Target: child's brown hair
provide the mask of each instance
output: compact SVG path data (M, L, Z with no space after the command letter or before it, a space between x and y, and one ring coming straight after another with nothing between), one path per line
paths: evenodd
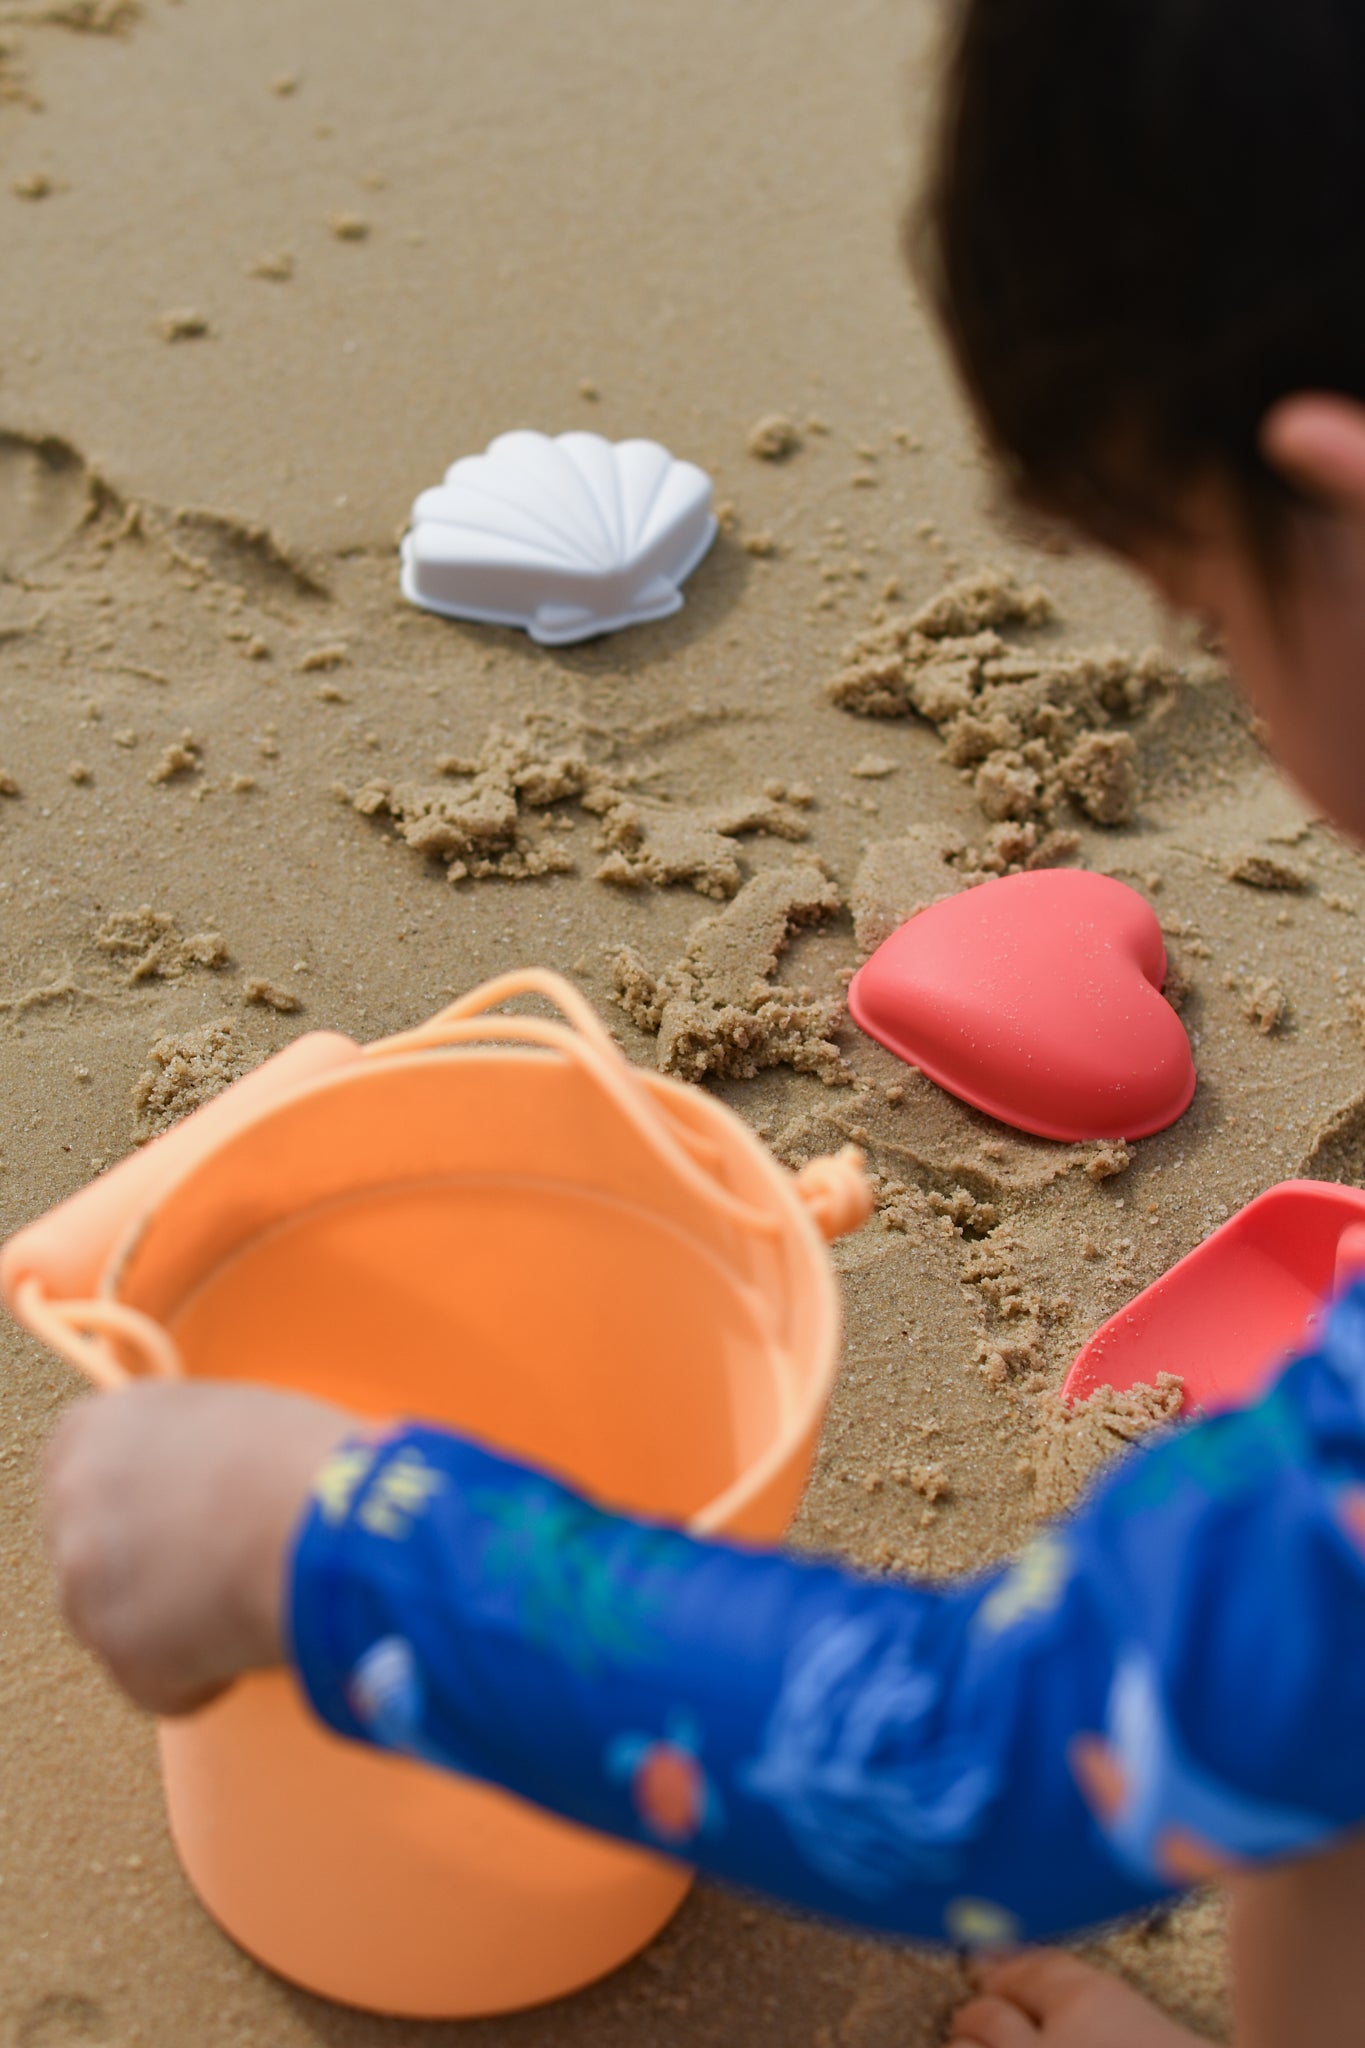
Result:
M1365 399L1365 0L964 0L928 195L911 230L915 251L981 420L1023 501L1125 551L1177 530L1188 487L1211 478L1231 485L1251 530L1273 546L1292 494L1261 458L1257 435L1268 408L1291 391L1329 391Z

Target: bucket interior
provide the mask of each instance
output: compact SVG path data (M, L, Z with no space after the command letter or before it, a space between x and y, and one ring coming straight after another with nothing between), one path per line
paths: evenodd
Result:
M252 1238L202 1277L166 1320L191 1375L288 1385L377 1417L404 1415L440 1422L562 1474L605 1501L684 1519L721 1494L772 1444L781 1426L784 1389L776 1340L762 1297L684 1226L627 1200L582 1188L510 1176L450 1176L333 1199Z

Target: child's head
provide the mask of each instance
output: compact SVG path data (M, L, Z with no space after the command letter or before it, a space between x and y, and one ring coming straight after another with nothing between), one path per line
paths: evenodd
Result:
M1020 498L1134 559L1175 602L1212 617L1287 766L1318 804L1365 838L1365 7L1360 0L966 0L924 227L924 265L972 399Z

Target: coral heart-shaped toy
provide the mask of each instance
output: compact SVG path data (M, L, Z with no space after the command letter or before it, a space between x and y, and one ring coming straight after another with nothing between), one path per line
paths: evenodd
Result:
M1187 1034L1161 993L1167 964L1159 923L1145 899L1113 878L1075 870L1047 870L993 880L933 905L903 924L860 969L849 988L849 1010L859 1027L948 1091L1002 1121L1043 1137L1066 1141L1144 1137L1176 1121L1190 1103L1196 1080Z

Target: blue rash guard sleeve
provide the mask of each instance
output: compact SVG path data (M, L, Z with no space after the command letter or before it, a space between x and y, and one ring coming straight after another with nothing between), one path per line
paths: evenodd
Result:
M295 1665L316 1712L337 1732L501 1785L578 1822L682 1857L718 1877L866 1928L966 1943L1045 1938L1140 1908L1239 1863L1305 1854L1365 1819L1365 1285L1338 1301L1315 1350L1294 1361L1259 1405L1151 1438L1005 1570L944 1588L877 1580L770 1551L701 1539L597 1508L556 1480L442 1431L417 1426L342 1449L321 1474L295 1543L289 1612Z

